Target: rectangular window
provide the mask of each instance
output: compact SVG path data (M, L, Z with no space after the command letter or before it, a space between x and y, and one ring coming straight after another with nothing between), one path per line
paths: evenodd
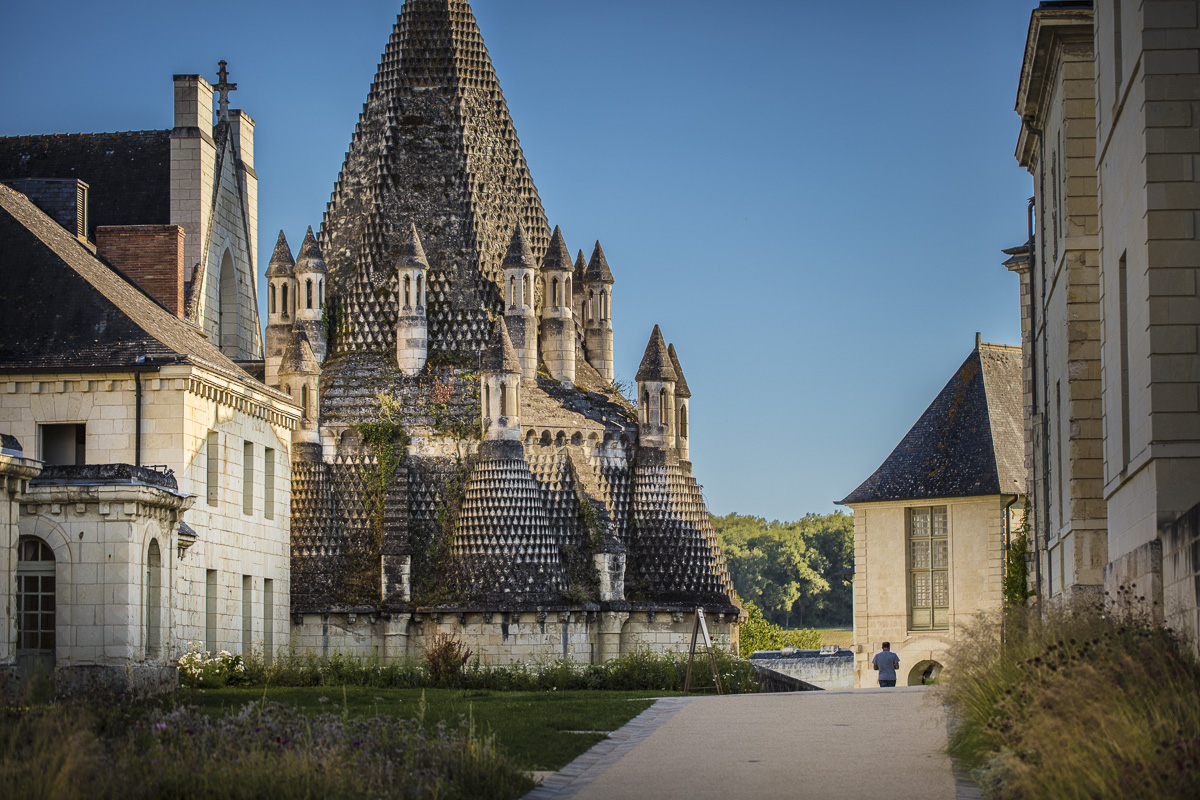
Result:
M243 496L243 512L248 515L253 513L254 444L248 441L243 444L243 480L242 484Z
M42 461L48 465L82 465L86 463L86 426L82 424L54 424L40 426Z
M944 630L948 628L949 610L949 560L947 507L908 508L909 625L911 630Z
M218 505L219 489L219 448L218 435L216 431L209 431L207 436L206 449L207 472L206 476L207 502L210 506Z
M217 642L217 570L206 570L205 602L205 648L208 653L214 654L218 651Z
M1123 76L1122 32L1122 18L1121 0L1115 0L1114 5L1113 33L1114 49L1113 61L1114 67L1114 85L1117 95L1119 94ZM1114 108L1119 98L1114 96Z
M273 659L274 646L273 633L274 604L273 589L273 579L263 579L263 651L264 660L269 664Z
M1056 381L1055 393L1056 397L1056 436L1055 440L1056 454L1056 471L1055 484L1056 488L1055 503L1058 509L1058 523L1061 528L1064 524L1066 499L1063 494L1063 474L1064 468L1063 463L1064 439L1063 435L1064 429L1063 412L1061 390L1061 381Z
M274 518L275 500L274 496L275 468L275 450L271 448L266 448L264 458L264 479L263 483L264 499L264 517L269 520Z
M1119 260L1118 276L1119 284L1119 340L1121 411L1122 472L1127 468L1131 460L1131 431L1129 355L1128 294L1128 281L1126 256L1124 252Z
M253 580L252 576L244 575L242 579L242 615L241 652L245 654L251 653L252 643L252 594Z

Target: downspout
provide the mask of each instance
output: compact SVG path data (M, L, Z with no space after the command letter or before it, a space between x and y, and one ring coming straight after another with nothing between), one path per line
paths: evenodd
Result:
M141 370L135 369L133 374L135 383L135 431L134 435L135 452L134 465L141 467L141 447L142 443L141 430L142 408L142 386L140 378L141 374ZM144 356L138 358L144 361Z
M1033 211L1036 198L1030 198L1027 208L1028 243L1031 261L1030 292L1029 303L1031 340L1030 347L1031 359L1036 362L1037 320L1033 277L1039 260L1034 231ZM1040 610L1043 597L1040 541L1042 533L1038 520L1035 499L1035 508L1033 532L1033 545L1035 580L1035 596ZM1045 403L1043 401L1041 418L1042 450L1042 468L1044 501L1042 507L1045 518L1045 525L1049 526L1049 482L1047 478L1049 464L1046 429ZM1027 130L1038 137L1040 149L1039 164L1039 184L1044 198L1044 153L1045 145L1043 132L1032 124L1033 116L1027 116L1021 120ZM1038 368L1036 363L1031 365L1031 397L1036 405L1038 393ZM1045 289L1045 265L1043 259L1041 280L1043 297ZM1044 367L1046 354L1045 335L1042 339L1043 352L1040 364ZM1036 472L1034 487L1036 499Z

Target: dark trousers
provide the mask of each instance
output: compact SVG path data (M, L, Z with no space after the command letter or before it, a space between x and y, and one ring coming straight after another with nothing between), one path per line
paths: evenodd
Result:
M896 687L896 680L894 679L891 680L879 679L879 687Z

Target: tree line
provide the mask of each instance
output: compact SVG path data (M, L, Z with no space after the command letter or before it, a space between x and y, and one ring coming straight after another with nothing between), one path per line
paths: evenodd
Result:
M839 511L826 515L809 514L795 522L767 521L763 518L736 514L712 518L735 588L740 596L758 606L766 620L784 628L850 626L852 618L852 585L849 579L854 563L853 536L853 516Z

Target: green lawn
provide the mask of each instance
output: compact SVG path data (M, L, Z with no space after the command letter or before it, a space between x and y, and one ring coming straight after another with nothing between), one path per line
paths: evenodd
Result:
M530 770L558 770L605 737L604 732L616 730L653 703L653 698L671 693L627 691L498 692L439 689L386 689L367 687L328 687L296 688L182 690L171 700L217 713L263 699L295 706L306 712L363 715L391 715L412 718L420 717L424 695L424 723L431 726L443 721L454 727L463 716L472 719L478 732L493 733L500 747L521 766Z
M853 628L820 628L815 630L821 636L821 645L837 645L841 647L848 648L853 644Z

